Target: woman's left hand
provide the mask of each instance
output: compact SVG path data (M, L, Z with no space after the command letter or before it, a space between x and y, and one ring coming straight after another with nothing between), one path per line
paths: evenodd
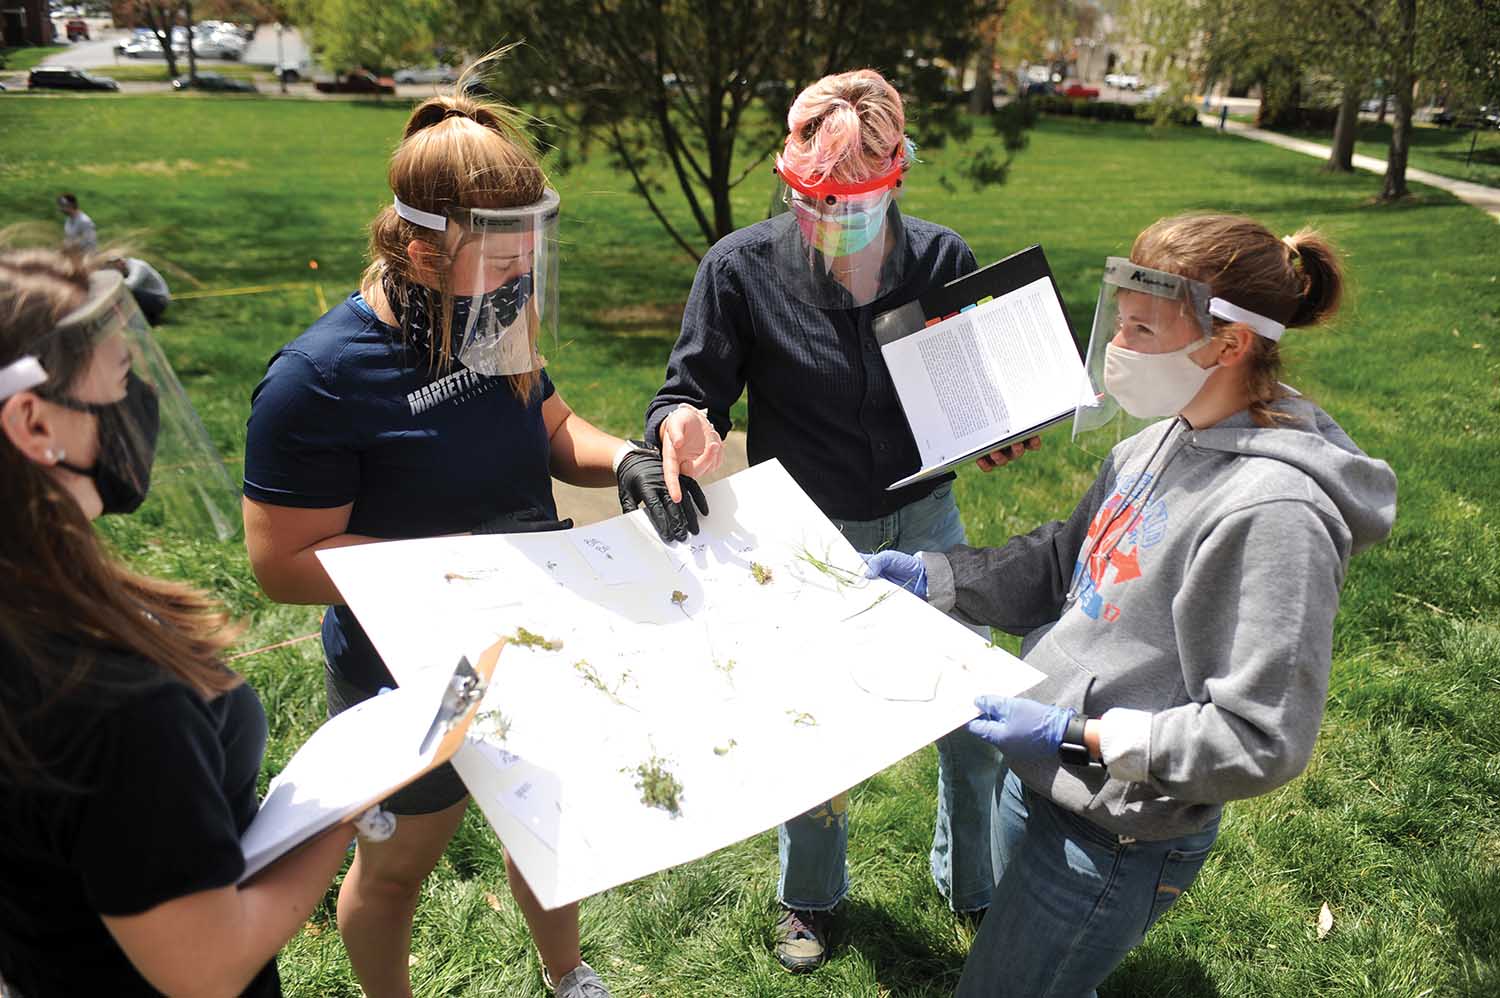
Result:
M1038 435L1024 441L1013 444L977 458L975 463L981 471L988 472L1000 467L1020 458L1027 450L1038 450L1041 446L1041 439Z
M1063 708L1028 699L986 695L975 699L981 715L968 723L967 731L1000 749L1004 755L1018 759L1040 759L1057 756L1069 722L1077 712L1069 708Z

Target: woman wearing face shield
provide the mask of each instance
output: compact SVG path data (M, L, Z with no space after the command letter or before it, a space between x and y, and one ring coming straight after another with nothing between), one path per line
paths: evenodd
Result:
M914 158L899 93L875 71L863 70L825 77L799 94L788 114L789 133L775 167L781 182L771 218L739 230L714 245L700 264L664 384L646 411L645 439L662 447L669 489L679 470L700 475L717 466L732 405L748 391L748 453L751 464L776 458L858 550L945 550L965 539L949 473L890 493L885 488L922 464L871 327L873 318L975 269L975 258L958 234L901 212L897 202ZM827 919L849 890L845 794L781 827L777 957L790 971L811 971L826 959ZM929 862L934 880L955 911L978 914L989 905L992 880L988 842L989 796L999 769L993 751L969 738L950 736L939 741L938 811ZM978 461L987 472L1025 449L1020 445ZM793 759L791 765L817 767L818 759Z
M200 520L225 538L233 511L233 487L119 274L50 250L0 253L0 678L0 991L21 996L280 994L274 954L307 920L343 861L351 834L347 825L329 832L243 885L240 836L257 811L256 783L266 738L266 720L255 692L221 662L239 632L216 603L186 586L134 573L108 554L90 525L99 515L133 513L151 490L152 504L179 526Z
M329 605L323 623L328 707L333 715L396 683L316 559L319 550L379 540L465 533L561 529L552 493L553 477L581 486L618 486L623 507L644 506L664 540L680 540L697 529L693 499L680 505L667 499L659 455L597 430L569 408L544 371L538 343L557 322L557 229L560 206L515 111L467 96L461 83L454 95L427 99L414 110L388 169L393 202L372 221L369 265L360 288L275 356L253 397L247 439L244 515L251 564L266 594L281 602ZM390 841L360 844L339 895L338 923L356 975L370 996L410 995L408 971L412 919L425 876L434 868L465 812L468 790L449 765L391 797L386 806L400 817ZM565 998L602 998L607 990L580 955L577 905L545 911L513 864L506 864L510 887L532 930L547 978ZM693 484L698 510L708 511Z
M1334 620L1350 556L1388 536L1395 514L1396 479L1387 463L1366 456L1325 412L1281 383L1280 339L1287 329L1317 325L1335 314L1341 296L1342 270L1331 245L1310 229L1281 239L1251 219L1228 215L1191 215L1161 220L1137 237L1129 258L1108 259L1087 361L1097 398L1079 409L1074 430L1080 441L1114 441L1093 485L1070 516L992 550L960 547L945 554L875 554L868 567L961 618L1024 635L1023 658L1046 677L1023 698L982 697L969 731L1000 749L1009 773L995 794L995 903L975 940L957 992L962 996L1088 996L1192 883L1215 842L1224 803L1266 793L1300 774L1312 753L1327 692Z

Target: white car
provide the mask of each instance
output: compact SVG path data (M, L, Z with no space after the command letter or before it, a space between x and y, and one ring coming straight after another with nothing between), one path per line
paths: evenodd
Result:
M450 84L456 82L458 75L454 68L446 66L434 66L423 68L404 68L396 71L393 75L394 82L401 84L422 84L439 83Z
M1112 73L1105 76L1104 81L1107 85L1121 89L1134 91L1140 87L1140 79L1138 75L1125 73Z

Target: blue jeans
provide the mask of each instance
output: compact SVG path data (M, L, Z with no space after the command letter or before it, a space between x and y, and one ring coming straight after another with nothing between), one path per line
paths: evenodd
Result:
M1146 842L1117 836L1028 789L1009 773L996 791L993 827L997 881L993 902L972 945L955 998L1092 998L1097 987L1193 882L1218 836L1218 821L1200 832L1170 840Z
M990 840L990 807L1001 769L998 751L961 728L937 740L938 760L937 814L929 864L934 882L956 912L988 908L994 881ZM847 793L783 824L779 831L780 875L777 894L782 905L801 910L826 911L836 906L850 890L847 866ZM905 552L946 551L965 541L965 533L949 482L893 514L873 521L834 521L857 551L868 553L885 547Z

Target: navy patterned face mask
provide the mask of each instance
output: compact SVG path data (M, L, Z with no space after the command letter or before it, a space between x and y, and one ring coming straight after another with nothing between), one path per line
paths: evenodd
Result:
M524 373L536 367L528 323L521 322L533 291L533 276L526 272L485 294L455 297L449 324L450 342L460 363L480 374L496 376ZM396 307L397 298L387 280L387 297L415 347L424 351L431 350L433 319L428 307L429 296L437 294L417 285L411 285L403 315Z

